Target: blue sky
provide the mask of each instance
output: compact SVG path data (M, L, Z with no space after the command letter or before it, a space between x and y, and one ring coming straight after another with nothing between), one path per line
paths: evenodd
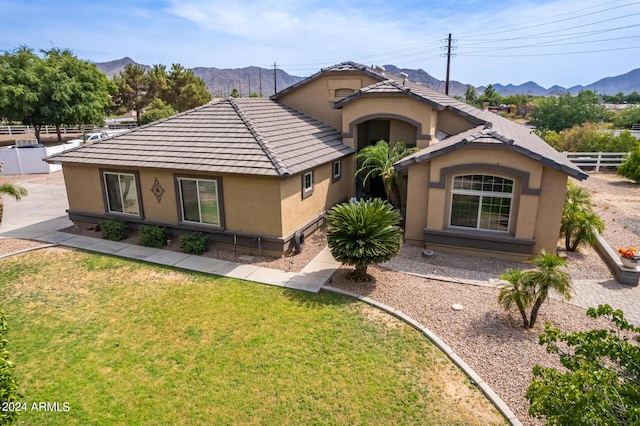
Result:
M478 86L490 83L515 84L534 81L545 87L557 84L565 87L588 84L605 77L619 75L640 67L640 1L622 0L538 0L522 1L460 0L440 1L398 0L394 1L302 0L259 1L255 0L112 0L0 0L3 18L0 25L0 51L11 50L23 44L37 50L53 47L67 48L83 59L100 62L129 57L139 63L150 65L179 63L186 67L236 68L254 65L267 68L273 64L293 75L307 76L324 67L348 60L370 65L393 64L402 68L421 68L437 78L445 79L446 61L442 56L445 37L451 32L455 48L451 68L451 79Z

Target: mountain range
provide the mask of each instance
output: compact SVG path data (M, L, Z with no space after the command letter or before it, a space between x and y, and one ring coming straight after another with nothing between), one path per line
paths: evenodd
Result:
M251 93L268 96L305 78L291 75L280 69L275 70L252 66L244 68L222 69L211 67L199 67L193 68L194 74L204 80L211 93L216 97L228 97L233 89L238 89L242 96L247 96ZM574 95L583 90L593 90L600 94L614 95L620 92L628 94L634 91L640 92L640 67L622 75L604 78L586 86L578 85L567 88L555 85L547 89L532 81L518 85L493 83L494 89L503 96L518 94L530 94L538 96L556 95L568 92ZM445 92L445 82L432 76L422 69L413 69L399 68L393 65L384 65L385 70L393 74L406 73L410 80L424 85L440 92ZM118 60L96 63L97 67L110 78L124 70L125 65L129 63L140 65L130 58L126 57ZM453 96L464 96L467 88L467 84L451 80L449 87L449 94ZM478 92L482 92L485 86L476 88ZM149 65L142 65L149 70Z

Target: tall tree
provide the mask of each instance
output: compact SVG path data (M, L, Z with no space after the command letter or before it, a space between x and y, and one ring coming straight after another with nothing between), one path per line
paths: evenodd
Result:
M467 85L466 91L464 96L466 102L472 105L477 101L477 95L476 91L474 87L470 85Z
M166 101L169 91L169 83L166 66L161 64L157 64L147 71L148 81L148 90L149 94L152 99L159 99L166 103Z
M541 131L550 130L558 132L562 130L570 128L576 125L581 125L587 122L601 122L607 115L605 107L599 104L599 99L593 91L586 90L580 92L577 96L573 96L569 93L564 94L557 97L548 97L541 100L538 105L534 106L531 113L531 124Z
M98 70L95 64L79 59L68 50L54 49L45 51L45 59L43 63L42 77L44 82L41 94L41 111L46 124L52 124L56 126L59 141L62 141L60 129L62 125L77 125L94 124L101 125L111 103L110 93L114 91L114 86L104 74Z
M179 64L173 64L168 76L168 93L164 101L169 104L172 108L178 112L182 112L196 107L205 104L211 100L211 95L206 86L204 80L196 76L191 69L186 69Z
M33 116L38 107L42 82L39 74L42 60L29 48L24 45L12 51L4 53L0 58L0 117L29 124L29 117Z
M125 65L125 69L119 74L113 77L113 81L117 89L112 99L114 107L123 112L129 110L135 111L137 123L140 124L141 113L143 109L147 107L153 99L152 95L149 90L149 79L143 66L129 63Z
M496 91L492 84L489 84L485 87L484 92L484 97L489 99L493 99L496 95Z

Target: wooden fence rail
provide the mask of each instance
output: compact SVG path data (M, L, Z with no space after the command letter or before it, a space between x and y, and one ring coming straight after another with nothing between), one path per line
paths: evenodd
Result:
M601 167L617 167L623 164L626 159L630 154L629 152L563 152L562 154L578 167L585 169L591 169L598 173Z

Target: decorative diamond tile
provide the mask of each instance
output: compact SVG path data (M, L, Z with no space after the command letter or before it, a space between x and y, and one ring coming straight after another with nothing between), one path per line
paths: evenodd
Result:
M161 201L162 196L165 192L165 190L160 183L157 177L156 177L151 189L151 190L155 196L159 204Z

